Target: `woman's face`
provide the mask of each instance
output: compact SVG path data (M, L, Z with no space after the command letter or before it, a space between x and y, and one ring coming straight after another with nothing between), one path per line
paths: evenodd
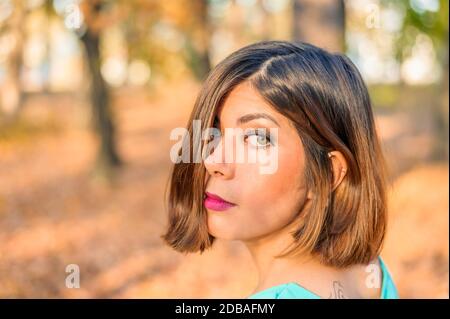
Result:
M205 204L208 214L208 228L211 235L217 238L248 241L264 237L283 228L297 217L309 195L307 191L304 177L305 157L301 140L296 130L291 124L289 120L271 107L248 82L243 82L232 90L218 112L218 122L217 126L221 131L221 138L212 153L205 159L204 164L207 170L207 177L206 192L214 194L236 205L224 210L214 206L214 201ZM235 141L231 144L235 154L239 145L247 154L244 161L235 159L231 161L225 160L228 144L225 143L227 133L235 135ZM276 161L276 169L270 173L263 174L261 169L262 163L249 159L257 152L267 157L272 164ZM277 129L276 138L269 141L262 133L261 129L265 129L266 134L270 139L269 129ZM255 113L267 115L267 117L247 116ZM237 134L227 132L228 128L236 129ZM244 115L247 120L239 121ZM242 130L243 135L239 135L239 128Z

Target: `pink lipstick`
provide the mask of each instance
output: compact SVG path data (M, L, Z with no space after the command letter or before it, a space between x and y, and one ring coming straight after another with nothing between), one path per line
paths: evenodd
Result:
M219 196L205 191L205 195L204 204L207 209L209 209L217 211L223 211L235 206L236 206L236 204L229 202L225 200Z

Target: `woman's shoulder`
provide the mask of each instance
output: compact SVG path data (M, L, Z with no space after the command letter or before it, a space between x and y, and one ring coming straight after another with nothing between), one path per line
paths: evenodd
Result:
M248 299L320 299L320 297L308 290L293 282L277 285L255 293L248 297Z
M298 284L294 282L290 282L283 284L277 285L255 293L246 298L250 299L320 299L321 297ZM380 256L378 257L379 265L381 270L382 276L380 299L395 299L399 298L397 290L391 275L386 265Z
M382 281L381 292L381 299L398 299L399 297L397 289L388 268L381 257L378 257L379 262L383 277Z

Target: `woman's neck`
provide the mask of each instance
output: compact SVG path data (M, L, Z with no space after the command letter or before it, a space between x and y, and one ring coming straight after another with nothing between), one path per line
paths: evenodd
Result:
M294 257L288 257L276 258L275 256L284 251L292 241L292 237L291 232L295 229L295 225L290 225L285 228L264 237L259 238L244 242L248 249L253 259L258 272L258 283L253 293L284 283L294 282L322 297L341 297L364 298L366 297L377 298L378 291L371 290L367 291L364 286L364 277L366 274L364 265L354 266L344 269L340 269L325 265L319 262L318 259L310 255L298 255Z
M280 258L275 257L284 251L292 241L292 237L291 233L294 229L295 225L289 225L284 228L272 233L269 235L243 242L248 248L258 272L258 282L256 290L258 291L269 287L288 279L289 275L292 274L292 269L298 269L300 264L305 263L310 259L306 256L297 256L293 258L286 257Z

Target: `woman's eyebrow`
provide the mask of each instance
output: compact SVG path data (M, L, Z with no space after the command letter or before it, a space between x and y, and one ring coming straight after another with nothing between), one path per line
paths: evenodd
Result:
M276 120L271 116L265 113L250 113L252 114L247 114L242 116L237 119L237 125L241 125L253 120L261 118L263 118L271 121L278 126L280 126Z

